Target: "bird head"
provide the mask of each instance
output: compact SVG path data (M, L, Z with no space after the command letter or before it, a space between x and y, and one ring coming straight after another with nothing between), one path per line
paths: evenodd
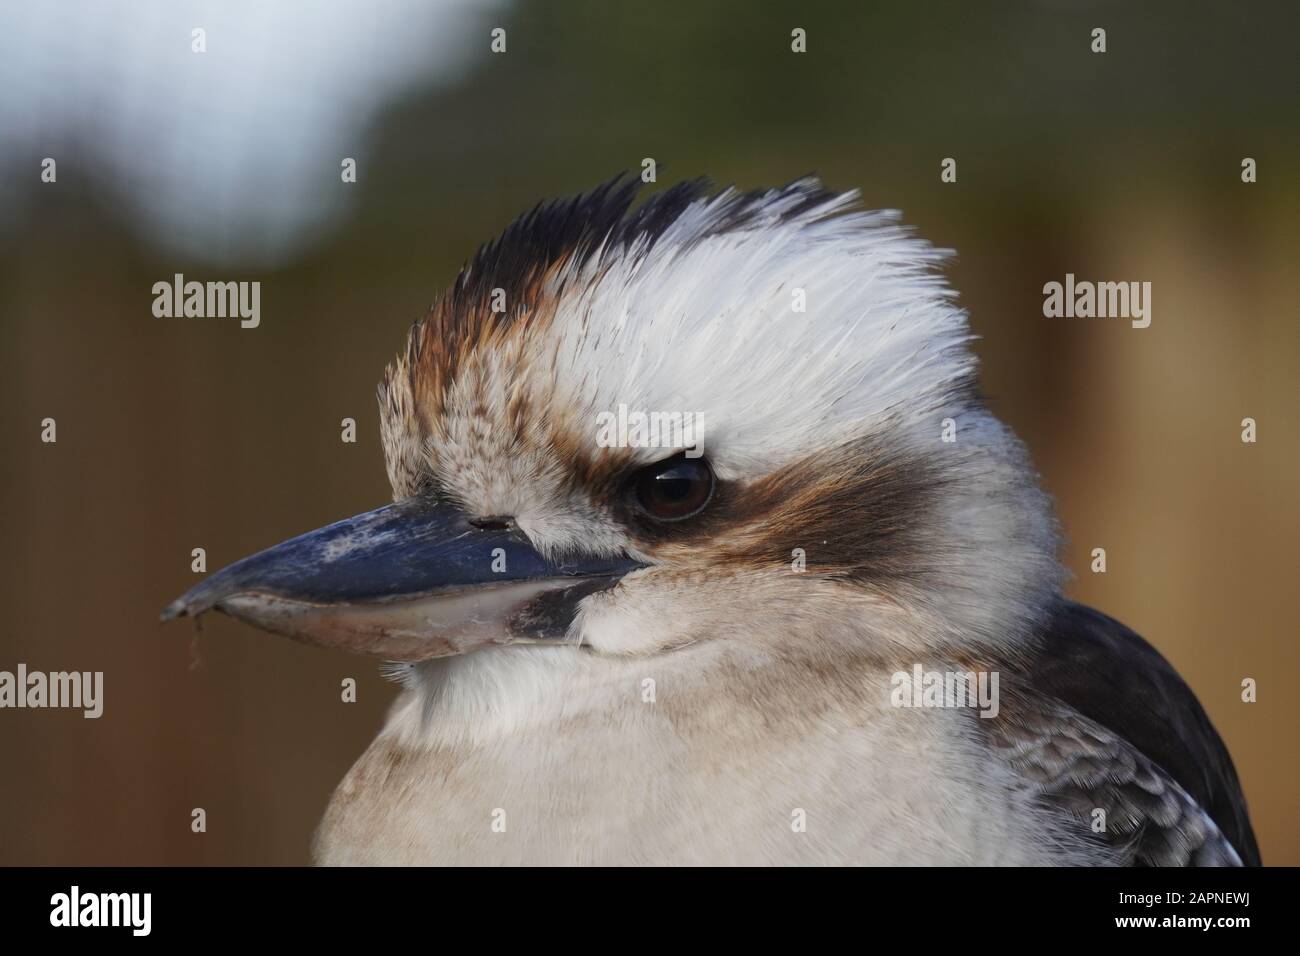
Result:
M1015 642L1034 624L1059 583L1054 523L1020 444L978 399L966 317L936 269L946 254L913 236L892 213L859 211L854 194L834 194L807 178L779 189L744 193L685 182L635 205L637 183L617 180L575 198L540 205L481 248L411 333L379 387L382 438L394 502L270 548L215 574L168 607L165 619L214 609L305 641L404 662L460 654L493 644L542 643L608 655L653 654L723 635L775 654L797 642L832 650L845 641L891 651L921 645Z

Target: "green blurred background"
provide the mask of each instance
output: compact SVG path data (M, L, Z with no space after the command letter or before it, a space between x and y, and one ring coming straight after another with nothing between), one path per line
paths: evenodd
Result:
M370 662L273 638L216 615L199 632L157 623L159 609L195 582L189 551L205 546L211 570L259 548L388 499L373 392L383 365L473 248L539 199L581 190L653 156L660 185L702 174L750 189L817 171L832 188L861 188L866 206L899 208L927 239L959 252L949 272L978 334L985 392L1028 444L1063 518L1073 595L1114 615L1149 638L1189 680L1230 747L1243 781L1266 864L1300 864L1296 626L1290 609L1300 528L1296 411L1300 230L1300 75L1294 54L1300 11L1295 3L545 3L475 9L457 20L461 65L433 81L413 69L341 150L322 151L307 198L321 226L265 255L251 233L214 251L143 228L118 195L152 190L149 129L133 131L140 167L109 190L89 132L61 148L57 185L38 181L45 143L0 135L7 212L0 230L0 412L3 428L0 668L104 670L105 716L93 722L72 711L0 711L0 863L113 864L306 863L311 833L335 785L377 730L395 691ZM1153 325L1140 332L1121 320L1044 319L1041 286L1070 272L1081 278L1153 282ZM262 281L262 327L245 332L235 320L153 318L151 285L179 271L189 278ZM258 36L273 48L294 48L292 20ZM443 9L436 4L403 13L437 34ZM340 183L341 156L359 157L358 183ZM221 108L257 109L257 84ZM1089 573L1091 548L1107 548L1108 573ZM489 53L489 29L507 29L507 53ZM340 443L340 418L359 422L357 444ZM58 444L39 442L42 418L58 420ZM1108 53L1090 53L1090 29L1107 29ZM957 158L958 183L940 183L942 158ZM1245 416L1259 421L1257 445L1238 439ZM1239 701L1243 677L1259 681L1258 703ZM358 703L340 702L342 678L358 679ZM791 28L807 29L808 53L790 52ZM1258 160L1259 183L1240 182L1245 156ZM207 810L207 833L190 832L191 808ZM239 59L238 45L212 38L213 54Z

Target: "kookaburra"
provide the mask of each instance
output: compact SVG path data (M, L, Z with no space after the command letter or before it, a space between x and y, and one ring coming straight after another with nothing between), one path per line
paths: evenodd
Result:
M1232 760L1192 692L1154 648L1110 618L1064 599L1053 511L1021 444L979 399L967 318L937 270L945 255L900 226L896 214L859 211L855 199L807 179L765 192L715 191L704 182L681 183L638 204L636 183L617 179L582 196L539 205L481 248L420 322L379 386L381 433L394 503L287 541L217 572L166 609L164 619L219 610L276 633L389 661L403 688L381 733L340 784L316 836L315 859L328 864L1253 864L1259 857ZM950 695L975 679L997 697L979 709ZM657 415L672 428L637 427Z

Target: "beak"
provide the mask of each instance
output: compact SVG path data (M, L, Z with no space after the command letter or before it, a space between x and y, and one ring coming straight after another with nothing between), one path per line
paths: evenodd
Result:
M554 560L542 556L508 518L474 523L456 507L416 496L370 511L289 540L224 568L169 605L162 614L163 622L216 609L264 629L314 645L336 648L389 660L412 661L461 654L488 644L531 643L563 639L583 597L615 586L624 575L644 565L621 557L571 556Z

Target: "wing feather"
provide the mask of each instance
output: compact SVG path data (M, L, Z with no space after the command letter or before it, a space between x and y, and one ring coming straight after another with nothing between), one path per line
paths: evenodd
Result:
M1141 865L1259 865L1260 858L1241 787L1229 753L1192 691L1163 657L1137 634L1100 612L1062 600L1029 656L1018 668L1025 680L1017 681L999 717L985 723L996 747L1044 802L1090 823L1094 808L1107 810L1107 831L1094 837L1118 849L1127 861Z

